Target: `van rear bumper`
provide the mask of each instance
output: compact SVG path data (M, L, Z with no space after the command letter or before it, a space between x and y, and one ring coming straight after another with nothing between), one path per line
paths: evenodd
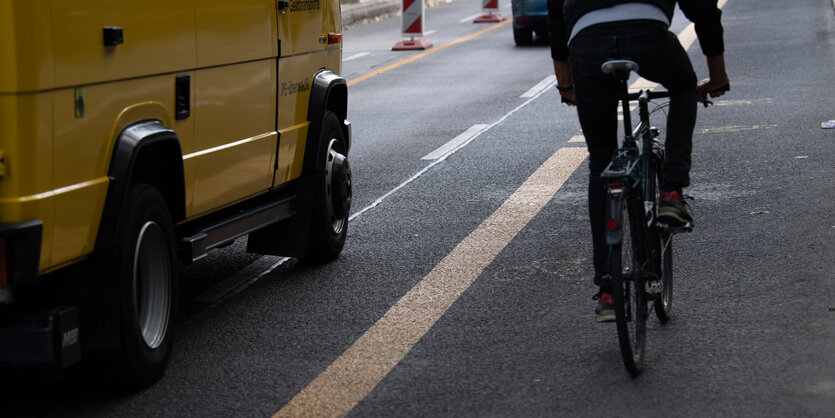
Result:
M0 223L0 364L26 368L64 368L79 362L81 357L79 326L79 312L76 306L42 307L31 311L25 306L15 306L13 289L34 283L38 277L43 225L39 219L14 223Z
M0 328L0 364L21 368L57 369L68 367L79 362L81 357L78 308L73 306L62 306L48 311L29 314L19 314L4 320L4 324Z

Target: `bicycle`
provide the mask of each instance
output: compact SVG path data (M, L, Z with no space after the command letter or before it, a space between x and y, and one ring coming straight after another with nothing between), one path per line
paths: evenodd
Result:
M656 219L660 185L663 179L664 143L657 139L661 133L649 123L649 102L653 99L670 97L668 92L643 90L632 94L628 92L627 81L631 72L639 70L637 63L629 60L609 60L600 67L605 73L614 75L619 81L625 135L623 143L602 175L607 191L606 241L609 251L607 280L611 280L615 304L616 322L621 353L627 371L634 377L643 369L646 347L646 323L651 303L659 320L663 324L670 320L673 298L673 267L672 238L676 233L692 231L692 224L675 227L658 223ZM640 122L632 129L629 101L638 101Z

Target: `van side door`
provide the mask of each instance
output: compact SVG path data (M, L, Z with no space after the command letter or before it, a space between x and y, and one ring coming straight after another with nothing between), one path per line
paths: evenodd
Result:
M277 49L274 0L195 0L197 68L193 83L195 89L193 113L195 120L195 151L183 158L193 161L195 184L189 216L195 216L267 191L272 185L277 146L276 117Z

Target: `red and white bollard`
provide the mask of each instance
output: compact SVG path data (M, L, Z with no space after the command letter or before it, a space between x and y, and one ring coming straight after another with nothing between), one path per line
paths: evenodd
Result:
M403 0L402 7L402 35L411 39L398 42L392 48L392 50L423 50L433 47L433 43L423 38L424 26L424 0Z
M499 0L482 0L484 14L474 19L473 23L492 23L501 22L507 19L499 13Z

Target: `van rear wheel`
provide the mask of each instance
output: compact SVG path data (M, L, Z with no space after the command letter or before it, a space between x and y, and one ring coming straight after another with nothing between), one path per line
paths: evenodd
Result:
M111 265L111 272L114 279L118 278L118 313L120 328L120 347L115 358L120 381L126 386L132 388L142 388L150 386L161 378L168 364L172 347L177 299L177 271L173 225L166 203L157 189L147 184L133 184L129 190L119 228L117 246Z

